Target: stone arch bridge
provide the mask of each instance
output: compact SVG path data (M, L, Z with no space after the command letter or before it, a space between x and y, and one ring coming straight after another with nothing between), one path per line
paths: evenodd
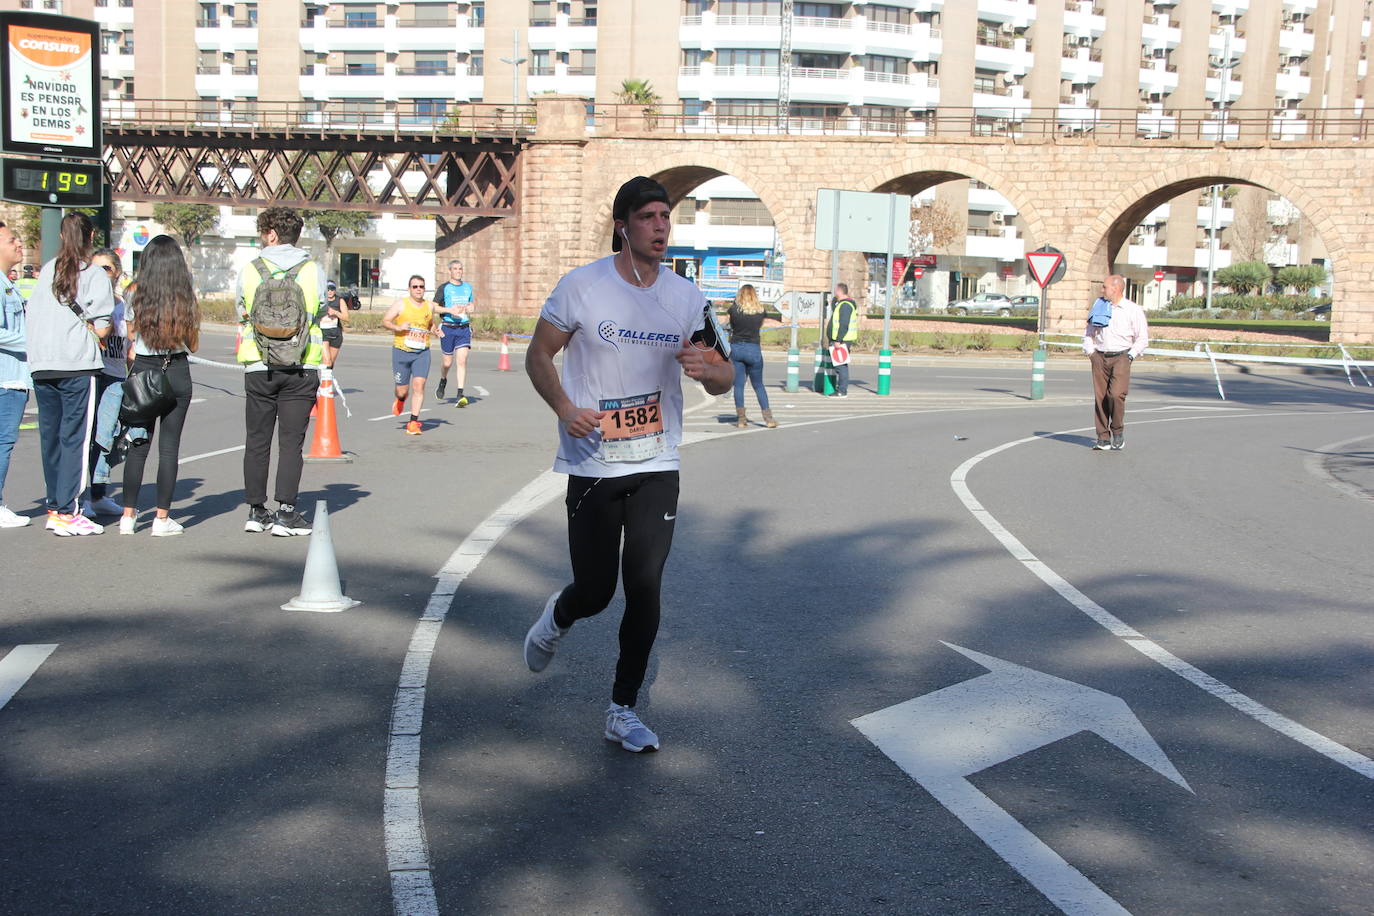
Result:
M1012 201L1023 220L1027 251L1048 243L1067 253L1068 271L1051 296L1050 331L1077 332L1095 285L1123 252L1131 229L1155 207L1182 192L1218 183L1255 185L1277 192L1302 209L1330 255L1334 281L1332 342L1374 344L1374 143L1361 128L1319 140L1270 139L1264 134L1227 141L1142 139L1135 136L1009 138L941 135L932 137L777 135L692 135L645 120L627 130L587 129L583 102L549 96L538 101L537 128L522 153L519 215L460 232L438 259L459 255L478 264L487 301L535 311L563 271L610 252L612 198L621 181L640 173L663 181L675 203L706 179L725 173L744 181L768 206L787 257L788 289L826 289L829 282L829 253L813 249L816 188L912 193L955 178L979 179Z

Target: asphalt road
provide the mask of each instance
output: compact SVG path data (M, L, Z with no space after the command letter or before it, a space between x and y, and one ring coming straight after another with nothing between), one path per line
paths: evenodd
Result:
M391 416L386 347L350 339L338 369L353 414L340 427L351 465L307 465L302 503L327 500L345 592L363 604L338 615L280 611L298 590L309 541L243 533L241 381L235 369L198 366L174 512L186 535L57 539L35 527L3 532L6 591L0 615L0 665L14 667L22 646L57 645L0 709L0 884L9 913L421 913L431 900L439 913L1059 913L1368 913L1374 896L1374 653L1368 543L1374 512L1374 392L1328 375L1228 371L1223 402L1208 372L1137 363L1124 451L1095 453L1082 361L1053 359L1043 402L1028 401L1029 365L997 360L933 360L895 367L891 397L858 390L846 401L781 391L782 363L768 365L778 430L735 431L730 401L690 392L682 494L660 636L640 712L664 741L660 753L631 756L601 737L620 604L575 628L544 675L523 669L519 642L545 599L568 575L560 499L527 498L552 460L553 422L520 372L497 373L495 351L473 354L472 407L433 406L423 437L405 437ZM5 491L9 506L33 513L42 490L34 431L21 440ZM423 697L423 707L398 727L397 703ZM227 340L212 335L202 356L226 359ZM873 366L855 367L856 390L877 383ZM424 820L408 820L404 799L419 798Z

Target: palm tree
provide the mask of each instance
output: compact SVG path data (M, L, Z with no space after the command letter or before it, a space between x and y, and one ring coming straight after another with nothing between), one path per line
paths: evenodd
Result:
M643 79L626 78L622 82L620 91L617 95L620 102L626 104L643 106L643 114L646 127L652 131L656 126L658 110L657 106L661 98L654 90L649 80Z

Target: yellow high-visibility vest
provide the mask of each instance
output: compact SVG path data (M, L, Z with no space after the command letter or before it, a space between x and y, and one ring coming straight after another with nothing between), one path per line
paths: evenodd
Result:
M312 262L306 261L297 273L296 281L304 296L305 306L311 317L307 332L308 342L302 357L302 364L307 367L319 367L323 361L323 338L318 322L323 307L318 286L318 271ZM240 364L251 364L262 360L261 352L254 335L250 316L256 290L262 281L261 274L251 261L244 269L243 278L244 319L240 327L236 358ZM270 262L266 262L274 271L281 269Z

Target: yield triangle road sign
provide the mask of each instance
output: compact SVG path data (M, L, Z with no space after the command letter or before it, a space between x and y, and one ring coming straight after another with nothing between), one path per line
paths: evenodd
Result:
M1025 256L1030 270L1034 279L1042 289L1059 279L1060 269L1064 261L1064 257L1062 253L1052 249L1029 252Z

